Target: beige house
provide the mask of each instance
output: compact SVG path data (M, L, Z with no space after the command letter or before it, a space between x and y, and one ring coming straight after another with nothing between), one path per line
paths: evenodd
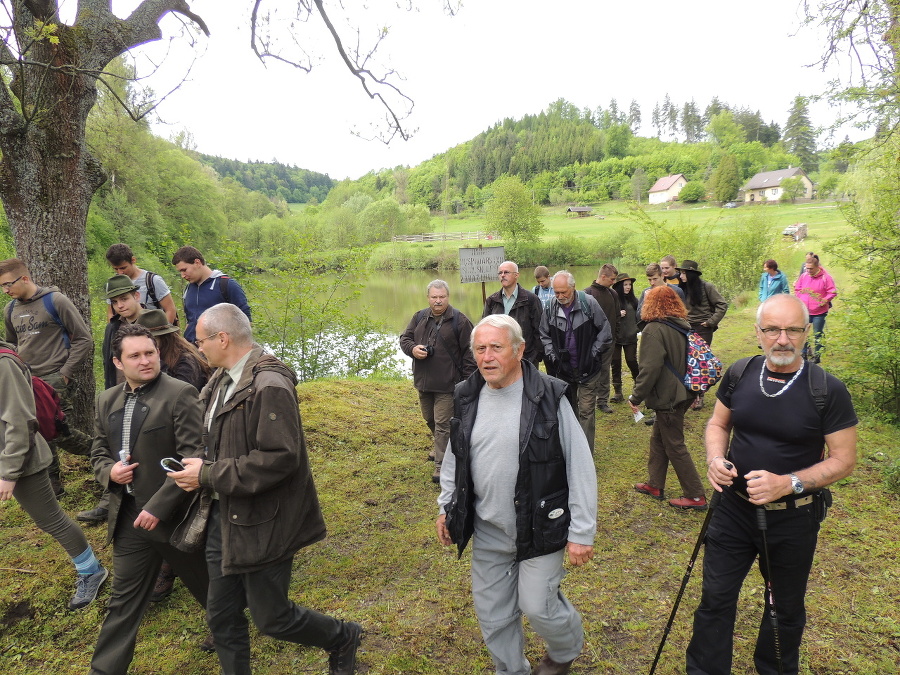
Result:
M664 203L670 201L674 201L677 197L680 191L688 181L683 174L678 174L659 178L649 191L649 204L651 205Z
M797 197L804 199L812 199L813 187L812 182L800 167L759 173L752 177L741 189L744 194L744 202L752 202L779 201L783 193L781 182L787 178L799 177L804 185L804 192Z

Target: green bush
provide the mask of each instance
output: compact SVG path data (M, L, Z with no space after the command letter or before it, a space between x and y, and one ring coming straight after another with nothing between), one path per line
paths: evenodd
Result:
M679 193L678 198L681 202L688 203L695 203L706 199L706 189L704 184L699 181L691 181L686 183Z

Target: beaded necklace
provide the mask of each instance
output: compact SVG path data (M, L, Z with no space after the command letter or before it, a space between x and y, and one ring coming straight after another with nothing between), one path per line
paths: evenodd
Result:
M771 398L779 396L788 390L802 373L805 367L805 360L802 359L800 369L795 374L779 391L774 394L770 394L764 390L764 373L766 370L765 362L760 372L759 383L760 389L764 396Z

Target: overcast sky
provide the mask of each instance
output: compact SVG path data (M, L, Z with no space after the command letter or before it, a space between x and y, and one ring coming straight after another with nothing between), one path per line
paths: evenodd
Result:
M794 96L820 93L837 74L810 68L822 52L822 39L812 28L802 28L798 5L794 0L762 0L749 4L718 0L618 2L603 0L469 0L452 19L440 11L441 0L417 0L422 11L385 13L394 0L370 0L365 11L362 0L343 1L364 31L390 26L382 54L405 78L403 89L416 103L407 125L418 130L411 141L395 140L390 146L352 136L352 128L366 133L368 124L381 118L380 108L371 103L323 38L303 37L303 41L326 60L308 75L277 62L264 67L250 51L247 12L222 9L226 5L246 7L250 0L194 0L190 5L206 21L212 34L197 51L201 54L184 84L161 104L156 132L165 137L183 129L189 130L199 151L241 160L277 161L329 174L333 179L356 178L369 171L401 164L414 165L469 139L504 118L536 114L560 97L582 108L607 107L613 97L624 110L633 98L641 104L645 135L649 135L652 107L668 93L676 105L694 99L702 111L713 96L734 106L758 109L764 118L783 126ZM190 51L175 49L159 75L149 80L158 93L165 91L167 79L184 72ZM812 109L813 124L828 125L838 114L822 103ZM317 16L302 28L304 35L325 35ZM177 23L170 19L164 25L169 33ZM268 4L291 7L291 0Z

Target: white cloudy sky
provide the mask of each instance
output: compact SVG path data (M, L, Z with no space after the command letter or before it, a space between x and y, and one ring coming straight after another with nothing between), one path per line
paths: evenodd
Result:
M195 0L189 5L208 22L212 37L204 43L187 81L161 104L156 132L165 137L184 128L190 131L199 151L244 160L276 160L343 178L355 178L373 169L418 163L476 135L501 119L536 113L561 96L581 108L605 106L613 96L623 108L634 98L641 104L646 134L654 102L661 102L667 92L677 105L693 98L702 110L713 96L736 106L747 106L783 126L794 95L819 93L837 73L823 74L812 65L822 51L822 38L812 29L802 27L798 0L762 0L749 4L719 0L616 2L605 0L467 0L453 19L442 14L439 0L416 0L422 11L387 13L394 0L343 0L353 19L363 27L390 26L389 36L382 47L394 67L405 76L404 90L416 103L408 126L419 129L411 141L395 140L390 146L352 136L351 129L363 131L381 115L322 40L325 62L308 75L281 64L262 65L250 51L246 9L251 0ZM189 51L174 50L162 71L170 77L183 73ZM838 114L822 104L813 109L813 123L826 126ZM302 30L325 35L320 21L316 18ZM150 79L157 92L166 90L165 78ZM291 0L269 1L268 6L290 7ZM133 5L135 0L120 0L119 6ZM163 24L171 32L174 21Z

